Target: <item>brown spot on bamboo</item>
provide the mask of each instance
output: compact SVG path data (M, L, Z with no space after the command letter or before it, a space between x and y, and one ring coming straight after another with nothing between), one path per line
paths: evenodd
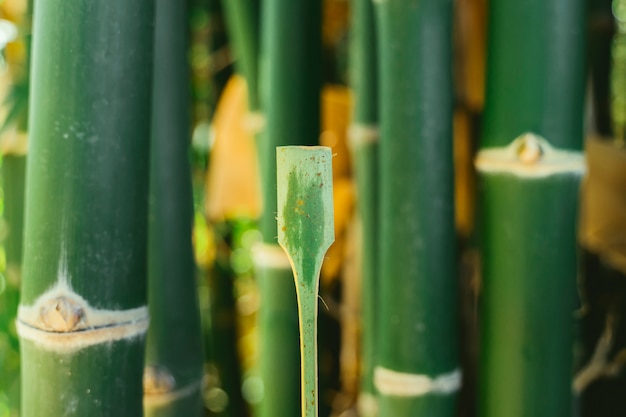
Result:
M41 321L47 330L58 332L69 332L75 329L77 325L83 318L84 312L81 306L76 302L64 296L61 296L48 301L40 308L40 317Z

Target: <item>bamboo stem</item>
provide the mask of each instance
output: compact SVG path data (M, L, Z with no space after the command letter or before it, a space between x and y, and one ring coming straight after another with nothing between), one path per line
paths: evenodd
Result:
M379 353L374 374L375 386L379 393L379 417L394 417L404 415L449 417L455 415L457 394L461 384L459 365L457 330L457 275L455 245L452 137L452 0L400 0L377 2L380 82L380 265Z
M250 111L257 111L259 107L258 88L258 84L257 80L258 76L259 24L259 0L223 0L222 2L235 54L235 64L238 71L246 80L247 84L248 98L248 103Z
M144 338L148 325L148 310L146 306L146 265L150 122L154 9L152 0L133 1L115 0L109 2L44 0L35 3L31 80L29 156L27 170L24 260L22 294L17 323L22 353L22 417L115 415L125 417L142 415Z
M321 14L322 2L315 0L264 0L262 4L261 49L259 95L265 119L265 128L258 136L259 163L263 196L263 212L259 221L259 228L263 236L263 244L258 247L255 256L255 269L260 289L260 299L259 329L261 341L260 350L261 359L260 368L264 389L264 396L258 411L260 417L293 416L300 412L300 363L298 342L298 320L294 281L287 256L276 243L276 215L277 211L276 182L276 147L284 145L314 145L318 143L320 128L321 50Z
M289 146L277 148L277 164L278 242L288 255L294 274L299 312L301 357L302 403L302 417L318 417L317 358L317 327L319 276L324 256L334 239L331 151L326 147L301 147Z
M373 371L376 361L378 339L377 338L376 314L379 304L376 299L379 287L377 278L378 258L377 242L378 214L378 90L376 31L374 6L371 0L354 0L353 4L351 30L350 80L354 97L353 123L348 132L349 139L354 162L357 187L357 206L362 229L361 254L361 309L362 313L361 350L361 375L359 401L359 412L366 417L375 415L377 411L375 388L373 382Z
M479 414L483 417L567 417L571 416L574 320L577 290L576 229L579 184L584 171L582 151L584 79L584 0L534 0L523 2L495 0L490 3L488 75L484 129L476 164L481 182L480 192L482 255L482 300ZM524 22L534 21L532 32Z
M202 416L201 384L203 373L203 352L192 243L193 199L188 149L190 142L189 80L187 59L188 39L187 33L188 7L185 1L157 0L154 60L151 166L151 190L149 230L149 302L151 322L148 334L144 380L144 404L147 417Z

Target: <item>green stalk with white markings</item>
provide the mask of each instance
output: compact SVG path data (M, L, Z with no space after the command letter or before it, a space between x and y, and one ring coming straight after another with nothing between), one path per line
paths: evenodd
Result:
M144 397L145 415L151 417L168 417L181 416L198 417L202 415L201 385L203 374L203 350L195 275L196 271L192 246L193 202L191 172L188 154L191 139L189 97L189 68L187 60L188 40L188 4L184 1L156 0L156 13L153 95L151 163L151 188L148 253L150 328L148 333L144 379Z
M456 412L457 395L461 382L461 372L459 368L457 310L458 290L455 245L452 136L452 0L395 0L376 2L379 40L380 100L380 205L379 270L380 296L377 366L374 371L375 386L379 393L379 417L415 416L452 417Z
M476 162L481 182L480 192L482 257L482 298L479 415L483 417L571 417L574 326L577 291L576 231L579 183L585 169L582 153L584 80L585 2L581 0L533 0L522 2L495 0L490 3L489 49L485 118L481 146ZM533 22L533 29L529 31L528 22Z
M373 371L376 361L378 339L377 334L376 313L379 307L377 300L378 288L378 252L377 248L378 226L378 84L376 29L373 1L369 0L353 0L352 5L350 60L350 82L353 94L353 105L352 124L348 132L350 145L354 163L354 172L357 188L357 208L362 231L361 248L361 310L362 314L361 341L361 369L360 392L358 401L359 411L365 417L376 416L376 392L373 382Z
M30 111L22 292L17 324L21 340L22 366L22 417L142 416L144 341L149 319L146 303L147 226L154 20L154 2L150 0L96 2L89 0L42 0L36 2L33 29Z
M264 396L258 410L259 417L296 416L300 411L300 356L298 342L298 321L295 286L290 264L284 252L276 243L276 215L277 211L276 182L276 147L287 145L314 145L318 143L320 128L321 54L321 20L322 2L315 0L263 0L262 5L261 45L259 95L265 124L257 139L263 199L263 211L258 225L263 237L263 244L257 247L255 253L255 270L260 290L259 330L260 336L260 373L264 389Z

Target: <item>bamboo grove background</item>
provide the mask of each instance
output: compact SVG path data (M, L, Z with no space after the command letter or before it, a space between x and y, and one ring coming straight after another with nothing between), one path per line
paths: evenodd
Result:
M295 290L291 268L276 240L276 146L321 144L332 148L336 240L322 265L319 313L319 416L626 417L621 397L625 389L626 203L626 95L626 2L622 0L159 0L91 2L86 0L1 0L0 7L2 122L0 129L2 191L0 201L0 417L140 415L165 416L284 417L300 414L300 361ZM145 335L88 346L76 353L42 348L17 328L26 326L56 334L80 330L91 310L142 310L147 298L151 326ZM57 272L78 292L45 301L40 318L33 321L28 308L58 286Z

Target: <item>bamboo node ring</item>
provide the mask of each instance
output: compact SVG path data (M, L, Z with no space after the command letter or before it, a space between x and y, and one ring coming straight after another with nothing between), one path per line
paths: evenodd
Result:
M161 366L151 365L144 368L143 380L144 394L149 395L162 394L173 391L175 385L175 379L168 370Z
M398 372L378 366L374 372L374 383L379 392L384 395L403 397L417 397L427 395L448 395L456 392L460 389L462 380L462 372L457 368L448 373L435 376L430 376L423 374L414 374Z
M586 170L584 155L581 151L555 148L546 139L532 132L528 132L519 136L508 145L503 147L486 148L479 151L475 160L475 167L481 174L506 174L528 179L541 178L553 175L568 175L583 176Z
M143 336L147 331L149 323L149 314L147 305L125 310L112 310L100 309L90 306L89 302L71 289L66 281L60 280L57 284L43 294L31 305L19 305L16 326L19 335L21 339L30 341L45 349L61 353L71 353L89 346L107 343L123 339L131 339Z
M520 161L525 164L533 164L539 161L543 154L543 150L541 144L536 135L530 133L524 135L520 137L521 143L518 149L518 157Z
M376 144L379 140L379 131L376 125L357 124L353 124L347 129L347 134L349 146L353 149L357 149L359 147Z
M75 301L63 296L46 301L40 309L40 319L46 330L57 332L68 332L74 330L83 317L84 311L80 305Z

